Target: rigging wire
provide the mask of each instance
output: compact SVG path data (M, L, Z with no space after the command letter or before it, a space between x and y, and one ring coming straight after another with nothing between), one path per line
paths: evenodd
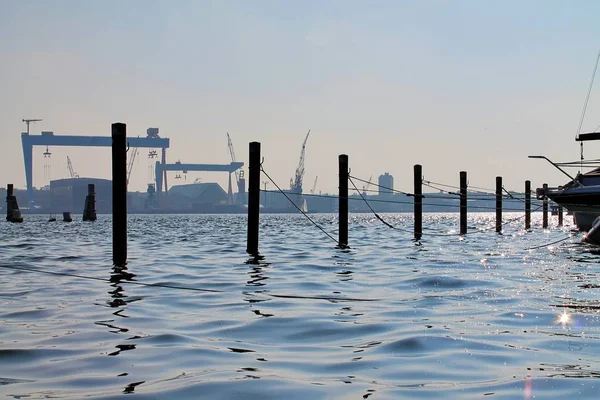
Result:
M593 86L599 63L600 59L600 50L596 59L596 60L593 72L583 108L576 136L576 139L581 132L582 125L584 120L589 100ZM583 148L584 150L584 143L582 140L580 143L580 160L583 161L584 159ZM579 172L581 173L583 166L582 162L581 168Z
M593 71L593 72L588 90L584 104L576 136L577 137L581 132L582 125L584 120L589 100L593 86L596 74L600 60L600 52L599 50L597 57Z

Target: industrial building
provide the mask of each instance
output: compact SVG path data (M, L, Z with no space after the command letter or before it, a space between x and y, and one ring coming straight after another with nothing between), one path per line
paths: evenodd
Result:
M379 176L378 180L379 190L379 194L380 196L385 195L389 195L393 194L394 182L393 176L386 172L384 174Z
M98 213L110 213L112 209L112 180L93 178L68 178L64 179L54 180L50 182L50 197L49 212L54 213L61 213L67 211L75 213L80 213L84 211L85 200L88 193L88 184L94 184L96 195L96 209Z
M194 183L172 186L168 192L168 201L170 209L175 210L204 213L217 212L222 206L226 206L228 202L228 194L221 187L218 183Z

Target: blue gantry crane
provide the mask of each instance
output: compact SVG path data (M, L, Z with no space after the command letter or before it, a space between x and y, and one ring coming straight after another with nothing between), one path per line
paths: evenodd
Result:
M35 120L24 120L27 124L27 132L23 132L21 136L24 157L26 181L28 200L30 204L34 201L32 172L33 156L33 146L58 146L101 147L112 147L112 140L111 136L88 136L66 135L56 135L50 131L44 131L39 135L33 135L29 134L29 122L35 122ZM166 149L169 148L170 142L169 138L160 138L158 134L158 128L148 128L146 137L127 138L128 146L132 148L158 148L162 149L162 165L166 164Z
M245 166L243 162L232 162L228 164L195 164L178 162L171 164L167 164L157 161L155 167L156 187L158 192L162 191L163 181L163 177L166 177L166 171L177 171L184 172L193 171L216 172L227 172L230 174ZM167 183L165 179L165 193L168 192Z

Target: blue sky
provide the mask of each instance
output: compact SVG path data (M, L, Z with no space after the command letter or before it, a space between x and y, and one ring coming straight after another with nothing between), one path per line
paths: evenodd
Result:
M309 189L318 174L318 191L337 191L337 155L348 153L353 175L365 178L391 172L397 189L411 191L413 164L422 163L426 180L457 185L460 170L468 171L471 185L494 188L495 176L503 176L506 188L520 190L527 178L535 185L564 183L563 176L541 161L526 158L532 154L542 154L559 161L577 160L580 151L574 139L596 56L600 48L599 1L190 1L61 1L49 2L0 0L0 83L0 133L4 151L0 164L0 183L25 187L20 134L24 129L22 118L44 118L43 122L32 125L32 133L50 129L57 134L109 135L111 122L126 122L130 136L144 135L147 127L158 126L162 136L171 137L170 162L229 163L226 132L232 136L238 160L246 162L248 141L262 141L265 168L280 186L287 187L298 162L301 144L308 129L312 130L306 152L305 188ZM81 176L110 177L110 149L52 148L52 179L67 177L66 155ZM593 131L600 123L600 88L593 90L583 131ZM132 190L144 190L148 181L148 159L143 151L132 174ZM41 147L35 149L34 186L47 184ZM214 173L189 173L187 180L217 181L226 187L226 176ZM600 151L595 143L586 144L586 158L596 158ZM170 176L170 184L180 183Z

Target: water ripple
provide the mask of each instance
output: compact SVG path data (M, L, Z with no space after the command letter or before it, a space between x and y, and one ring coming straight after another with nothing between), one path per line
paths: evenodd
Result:
M112 398L131 393L140 399L209 397L225 399L436 398L597 398L600 391L596 381L600 376L600 323L597 276L600 254L594 247L578 244L576 237L559 245L527 250L568 236L571 225L540 230L540 215L534 215L534 230L525 233L520 222L505 225L502 236L493 232L493 214L469 214L469 236L457 236L457 214L428 214L424 220L424 236L418 243L412 240L412 215L404 214L381 215L398 230L391 230L367 213L350 216L350 249L342 249L298 215L261 215L260 259L245 255L245 217L236 215L137 215L129 217L129 261L126 269L111 266L111 220L102 214L96 223L84 223L74 214L74 223L48 223L45 216L28 216L22 225L0 224L0 394L15 398ZM334 215L314 215L314 220L335 237L338 223Z

